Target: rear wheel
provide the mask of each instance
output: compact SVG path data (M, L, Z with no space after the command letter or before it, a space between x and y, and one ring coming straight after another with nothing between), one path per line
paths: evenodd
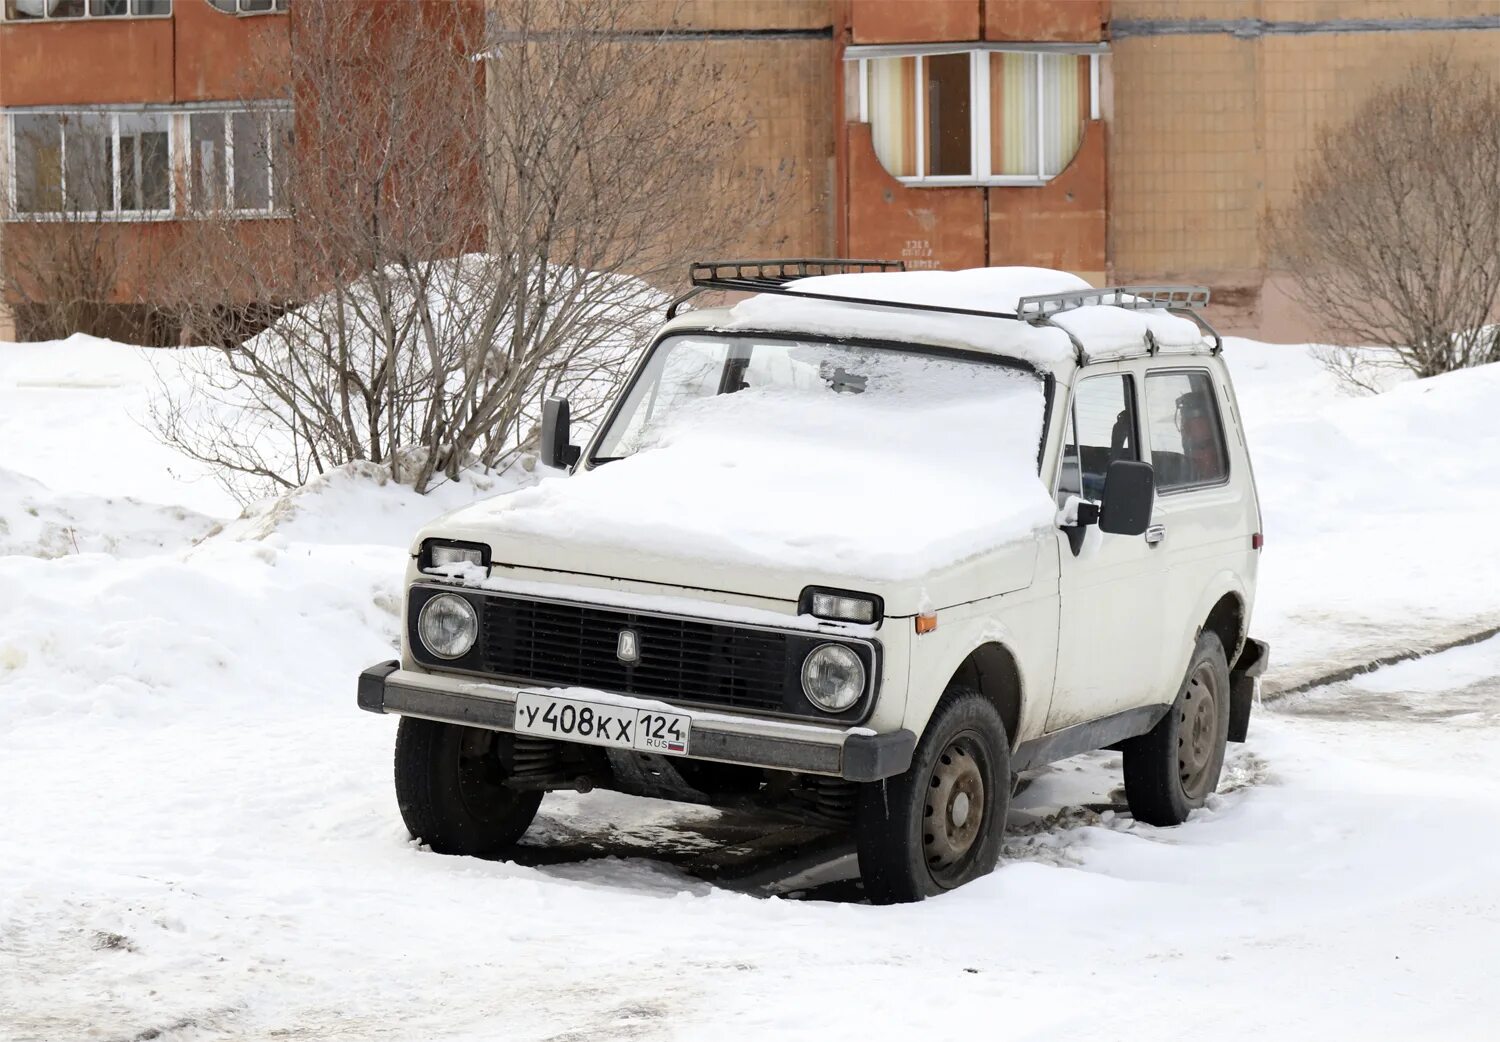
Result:
M1001 718L993 704L971 688L954 687L945 695L917 746L910 769L902 775L864 786L857 818L856 838L861 875L867 895L876 904L916 901L955 888L992 870L998 858L1010 796L1009 744Z
M411 834L441 854L486 855L501 853L523 835L537 813L542 796L541 792L518 792L505 786L507 773L497 753L498 732L405 717L399 723L395 751L395 788L402 817Z
M1154 825L1169 826L1180 824L1216 789L1222 771L1229 725L1229 672L1224 650L1217 635L1206 630L1199 638L1185 680L1170 710L1149 733L1129 740L1122 746L1126 798L1134 818Z

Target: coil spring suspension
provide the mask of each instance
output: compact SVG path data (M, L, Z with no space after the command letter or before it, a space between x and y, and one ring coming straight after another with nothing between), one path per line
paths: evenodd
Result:
M840 825L852 824L859 792L856 783L835 778L820 777L813 779L813 812L819 817Z

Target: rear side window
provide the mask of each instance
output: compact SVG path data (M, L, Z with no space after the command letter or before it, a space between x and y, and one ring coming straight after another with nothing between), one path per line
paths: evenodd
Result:
M1228 465L1224 434L1211 378L1206 371L1172 371L1147 374L1145 381L1148 434L1157 490L1165 491L1217 484L1227 479Z
M1117 460L1139 460L1133 381L1129 375L1104 375L1081 380L1074 397L1059 482L1059 502L1064 504L1068 495L1076 495L1095 502L1101 498L1108 465Z

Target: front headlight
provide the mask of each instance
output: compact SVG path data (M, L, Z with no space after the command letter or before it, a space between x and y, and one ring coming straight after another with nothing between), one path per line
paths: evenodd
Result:
M816 647L804 661L801 674L804 693L815 706L828 712L842 712L855 704L864 692L866 678L864 665L855 653L844 645L828 643Z
M452 594L438 594L426 602L419 615L417 628L420 639L429 652L439 657L452 659L462 657L473 647L478 635L477 614L468 599Z

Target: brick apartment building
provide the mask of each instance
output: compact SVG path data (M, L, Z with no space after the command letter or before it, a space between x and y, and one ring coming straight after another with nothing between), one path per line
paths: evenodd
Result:
M1223 325L1273 338L1303 338L1310 332L1269 263L1261 236L1267 214L1284 200L1321 124L1345 120L1369 92L1434 50L1500 69L1500 0L686 0L642 0L632 9L641 29L671 29L670 35L632 35L632 45L657 48L696 38L721 56L726 76L742 75L739 93L756 129L742 144L744 161L801 171L801 198L765 244L746 244L747 253L899 257L914 266L1040 265L1070 269L1094 281L1181 280L1213 285ZM283 221L264 159L276 140L248 143L247 96L294 123L283 83L244 84L250 50L293 40L297 0L0 0L0 237L77 196L91 150L106 175L93 200L121 235L167 244L194 199L211 192L245 221ZM150 298L149 272L138 275L129 291ZM0 300L0 339L11 332Z

